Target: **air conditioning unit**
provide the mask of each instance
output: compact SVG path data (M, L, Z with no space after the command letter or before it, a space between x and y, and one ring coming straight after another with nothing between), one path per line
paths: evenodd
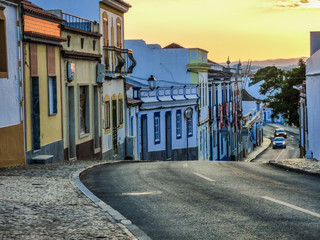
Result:
M128 157L132 158L133 161L135 159L135 155L136 149L135 151L136 141L136 137L134 136L127 136L126 139L126 157Z

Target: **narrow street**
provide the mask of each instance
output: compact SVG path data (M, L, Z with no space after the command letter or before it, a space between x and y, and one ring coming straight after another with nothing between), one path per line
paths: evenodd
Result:
M153 239L309 239L319 239L320 233L319 223L320 217L320 202L319 195L320 189L319 178L284 171L262 163L226 162L194 162L159 162L118 164L106 165L86 171L82 176L82 182L98 197L129 219Z
M271 160L286 159L298 158L300 153L298 139L299 135L291 132L287 132L287 147L284 149L273 149L272 144L269 147L266 151L261 154L255 159L254 158L253 162L267 163ZM269 126L271 125L268 125L264 126L264 136L272 140L273 139L275 127Z

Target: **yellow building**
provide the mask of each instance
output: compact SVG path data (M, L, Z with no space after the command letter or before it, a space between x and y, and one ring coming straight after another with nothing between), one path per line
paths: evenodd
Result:
M62 57L61 61L62 77L63 106L63 118L64 125L63 129L64 137L64 159L69 160L84 160L101 159L101 107L102 77L101 67L100 42L99 24L95 22L57 10L49 11L65 20L61 27L61 36L68 40L62 44Z
M124 48L124 14L128 11L131 5L123 1L111 0L104 0L99 2L100 24L100 32L103 36L101 39L101 51L103 55L102 63L105 65L104 73L105 71L103 87L103 113L102 154L102 159L124 159L126 154L125 149L126 133L125 129L126 125L125 108L126 110L125 102L125 77L131 74L136 63L130 50Z
M63 142L63 118L61 70L60 55L61 43L67 40L61 36L61 31L60 27L63 22L63 20L33 4L29 1L22 1L24 29L23 28L24 40L23 46L24 64L24 84L25 106L25 130L26 164L34 163L42 163L63 160L64 145Z

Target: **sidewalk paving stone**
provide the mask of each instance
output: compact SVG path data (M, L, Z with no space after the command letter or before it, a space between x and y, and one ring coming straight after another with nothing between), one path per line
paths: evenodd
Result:
M0 239L105 239L119 239L123 240L132 239L137 239L121 224L116 222L98 206L83 194L75 185L72 181L72 174L78 170L86 168L94 164L106 162L108 161L80 161L68 162L66 161L47 165L33 165L21 167L16 167L0 169Z

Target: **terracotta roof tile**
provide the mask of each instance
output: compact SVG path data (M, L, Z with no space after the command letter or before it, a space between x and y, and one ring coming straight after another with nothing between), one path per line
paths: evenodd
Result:
M44 39L54 41L60 42L64 42L68 40L66 38L54 36L40 33L31 31L27 31L23 33L25 34L24 35L32 37Z
M244 89L242 89L242 100L245 101L259 101L261 102L262 100L256 98L251 95Z
M126 90L127 92L130 88L135 87L134 85L127 83L126 84Z
M24 11L25 12L40 16L45 18L49 20L53 20L57 21L61 23L65 21L63 19L56 16L46 11L38 6L27 0L22 0L21 3L22 3L22 7Z
M142 104L142 101L140 100L135 99L131 98L127 98L127 102L128 106L138 106Z
M162 49L172 49L185 48L180 45L175 43L172 43L167 46Z

